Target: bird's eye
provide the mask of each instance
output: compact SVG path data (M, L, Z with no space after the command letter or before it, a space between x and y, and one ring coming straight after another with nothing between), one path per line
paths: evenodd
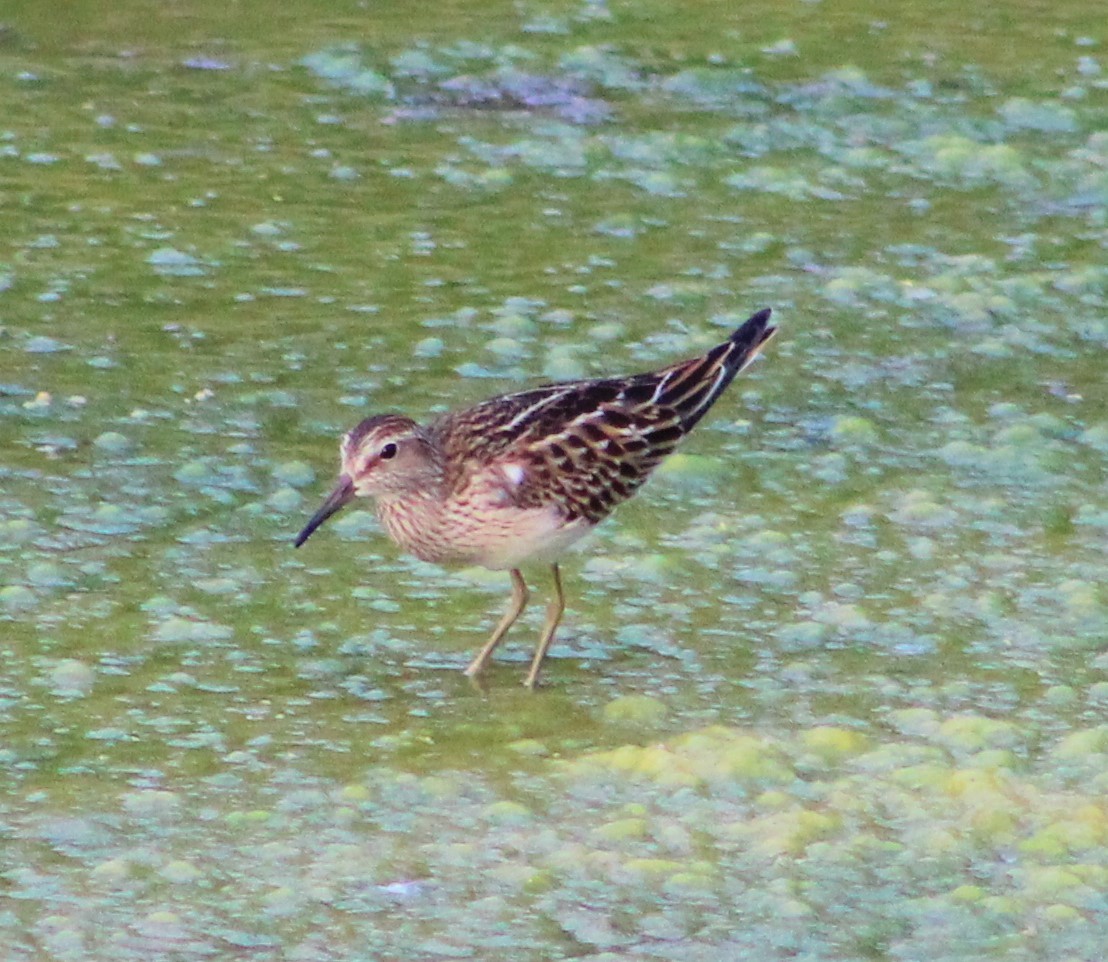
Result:
M390 442L382 447L379 456L381 460L388 460L394 457L397 453L398 449L396 443Z

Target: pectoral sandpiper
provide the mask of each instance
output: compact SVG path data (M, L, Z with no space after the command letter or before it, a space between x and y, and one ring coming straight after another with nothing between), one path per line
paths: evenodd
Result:
M333 491L295 539L299 548L321 524L357 496L375 498L377 515L391 540L423 561L468 563L511 572L512 602L487 642L465 670L473 678L487 666L497 645L525 608L530 595L519 566L536 560L551 564L555 592L524 684L533 688L564 610L564 595L556 557L593 528L645 481L653 469L700 420L736 375L749 364L775 332L768 308L753 315L726 340L705 354L656 371L631 376L557 383L489 399L470 408L444 415L425 427L398 413L368 417L343 437L340 476Z

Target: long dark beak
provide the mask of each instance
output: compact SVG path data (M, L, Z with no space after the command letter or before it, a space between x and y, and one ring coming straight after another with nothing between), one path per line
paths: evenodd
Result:
M299 547L329 518L356 497L352 479L347 474L342 474L333 490L316 513L311 518L295 540L294 547Z

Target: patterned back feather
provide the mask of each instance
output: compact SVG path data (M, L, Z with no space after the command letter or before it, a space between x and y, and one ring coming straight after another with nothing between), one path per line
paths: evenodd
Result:
M428 427L429 436L444 447L447 463L459 466L455 476L446 478L449 489L459 491L478 471L500 463L518 467L521 479L512 496L520 507L542 507L556 502L568 520L580 518L597 523L645 481L653 469L702 418L737 374L749 364L774 333L768 308L752 316L726 341L701 356L655 371L626 377L558 383L491 399L466 410L446 415Z

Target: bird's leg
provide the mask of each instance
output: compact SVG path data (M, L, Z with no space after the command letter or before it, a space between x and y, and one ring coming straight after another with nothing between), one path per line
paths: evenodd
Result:
M525 687L533 689L537 682L541 667L554 638L555 633L565 608L565 598L558 565L554 563L551 567L555 592L547 607L546 618L539 643L534 654L530 669L524 682Z
M477 676L488 664L496 647L526 607L529 597L529 591L520 571L516 569L511 569L512 595L509 607L487 642L465 670L465 674L472 678Z

